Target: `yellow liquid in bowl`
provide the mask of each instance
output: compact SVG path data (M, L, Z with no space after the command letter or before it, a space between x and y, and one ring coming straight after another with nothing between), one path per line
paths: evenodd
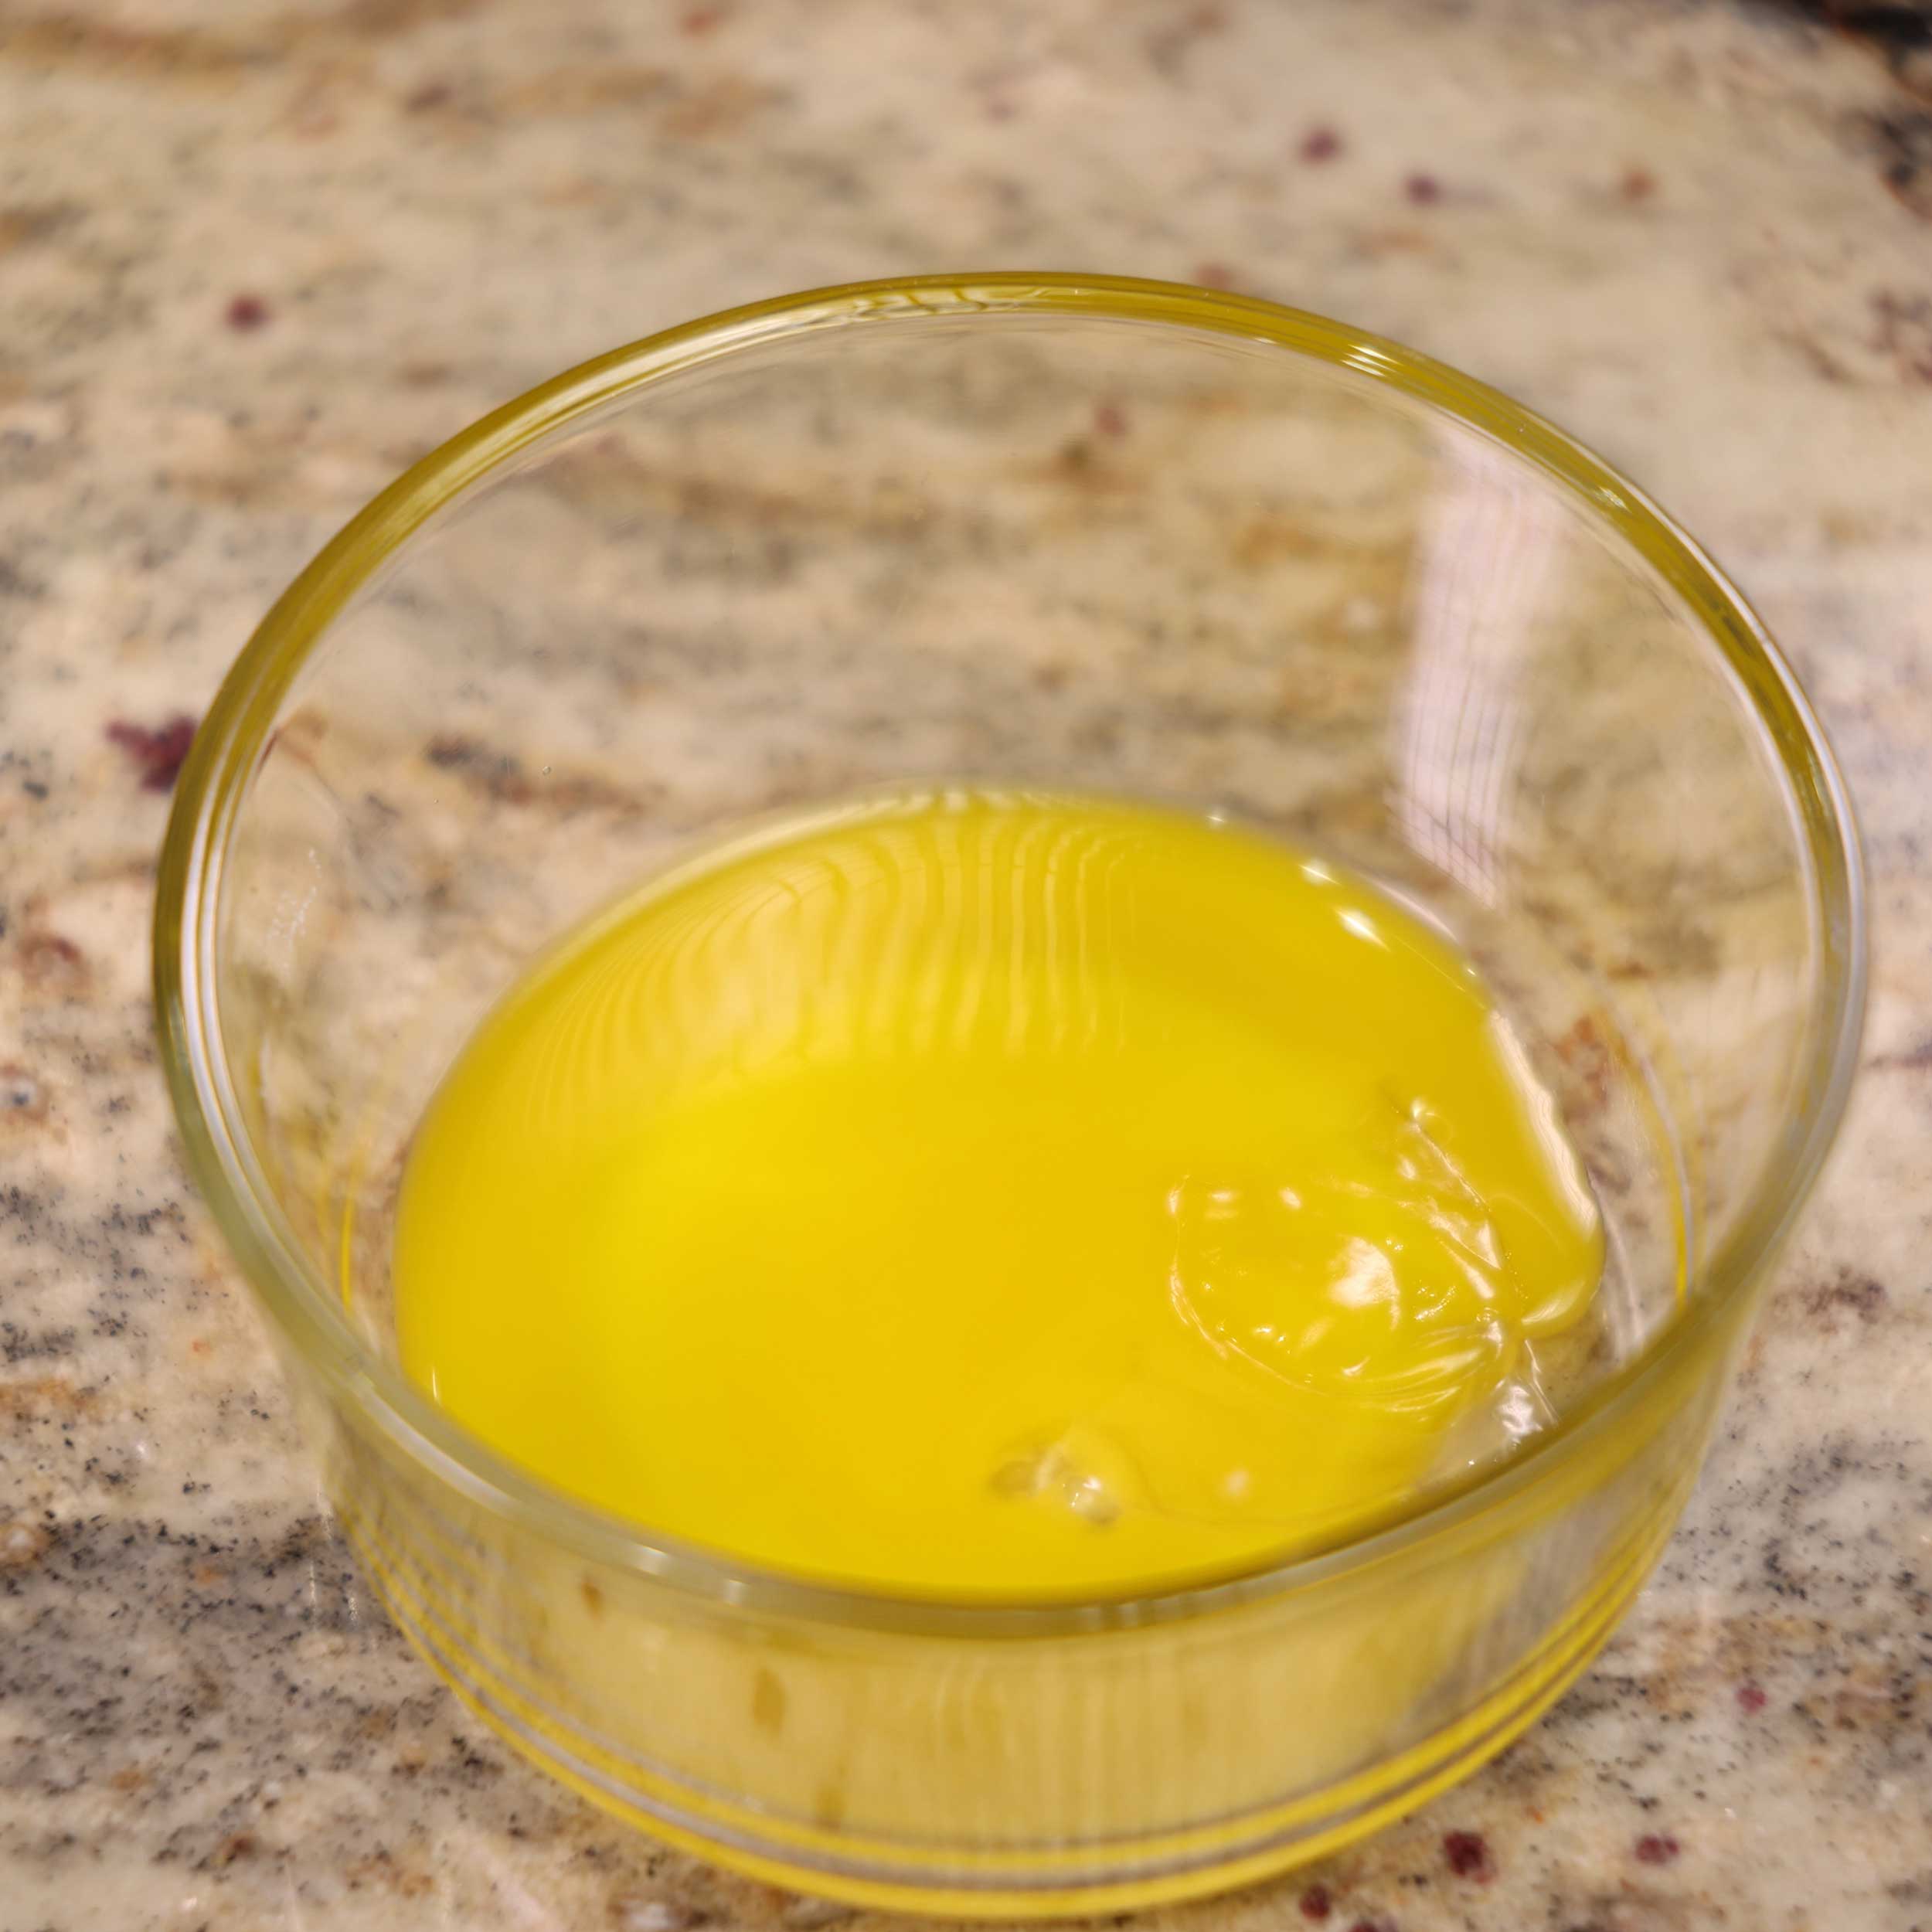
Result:
M1528 1342L1577 1318L1601 1270L1599 1217L1549 1100L1472 965L1444 937L1362 879L1235 826L1162 810L1074 797L949 791L874 799L793 824L658 879L553 950L482 1024L431 1102L406 1163L394 1251L398 1339L407 1369L474 1433L548 1481L664 1536L779 1569L910 1593L1016 1597L1139 1590L1332 1541L1440 1473L1464 1420L1496 1400Z

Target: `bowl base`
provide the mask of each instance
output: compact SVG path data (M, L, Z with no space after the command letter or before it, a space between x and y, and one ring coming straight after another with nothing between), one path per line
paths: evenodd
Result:
M1386 1826L1471 1774L1516 1739L1569 1689L1600 1651L1655 1564L1674 1530L1683 1496L1673 1495L1544 1642L1478 1705L1416 1746L1335 1789L1212 1828L1191 1853L1185 1835L1165 1834L1139 1856L1129 1839L1095 1847L1091 1876L1068 1868L1062 1852L1050 1875L1032 1876L1010 1859L995 1869L947 1870L936 1856L930 1876L888 1866L856 1844L846 1851L830 1832L809 1852L739 1828L626 1781L607 1754L569 1737L426 1604L371 1525L338 1503L338 1518L375 1593L413 1649L474 1715L520 1755L602 1810L675 1849L761 1883L865 1909L984 1920L1046 1920L1125 1913L1192 1900L1260 1883L1337 1852Z

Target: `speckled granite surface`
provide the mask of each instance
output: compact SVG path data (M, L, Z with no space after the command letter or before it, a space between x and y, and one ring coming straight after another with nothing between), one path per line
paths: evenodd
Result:
M516 7L427 0L264 9L104 0L83 8L0 5L0 1930L812 1926L834 1915L654 1851L522 1768L466 1720L376 1613L319 1506L260 1329L182 1174L149 1043L145 937L155 847L185 728L268 600L333 526L403 462L494 402L580 356L685 315L813 281L961 264L1053 264L1219 281L1343 315L1468 366L1553 413L1655 489L1740 578L1809 679L1852 774L1872 860L1876 954L1866 1067L1838 1159L1766 1307L1711 1466L1665 1566L1604 1660L1553 1716L1473 1784L1328 1867L1167 1918L1200 1924L1585 1929L1932 1927L1932 111L1913 10L1608 0L1353 0L1352 4L781 5ZM1830 32L1835 12L1889 39Z

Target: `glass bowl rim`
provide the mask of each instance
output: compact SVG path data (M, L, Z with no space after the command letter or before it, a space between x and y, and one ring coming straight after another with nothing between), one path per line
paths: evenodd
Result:
M1745 600L1696 543L1644 495L1586 448L1507 396L1414 351L1309 311L1186 284L1099 275L990 272L892 278L819 288L737 307L659 332L569 369L481 418L416 463L349 520L276 600L230 669L202 722L179 778L159 862L153 937L155 995L162 1058L191 1172L245 1274L290 1347L352 1420L483 1508L594 1563L639 1573L714 1602L808 1621L954 1636L1063 1634L1191 1616L1306 1587L1432 1539L1557 1474L1583 1443L1617 1427L1756 1285L1803 1205L1835 1136L1857 1063L1866 975L1863 870L1850 795L1822 731L1790 667ZM1358 372L1497 443L1634 549L1677 593L1733 675L1773 749L1794 812L1820 959L1794 1126L1694 1293L1635 1356L1510 1459L1406 1501L1331 1546L1125 1594L940 1599L794 1576L668 1538L553 1488L471 1437L359 1338L328 1283L301 1258L254 1161L222 1041L214 968L226 848L268 747L277 710L309 655L351 598L439 511L536 443L588 413L716 358L832 329L1017 312L1145 323L1236 338Z

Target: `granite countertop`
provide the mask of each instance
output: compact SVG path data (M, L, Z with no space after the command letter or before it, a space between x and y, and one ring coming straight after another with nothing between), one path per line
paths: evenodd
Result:
M1796 660L1835 736L1861 805L1873 878L1875 992L1862 1082L1828 1178L1767 1301L1702 1486L1660 1571L1602 1660L1549 1718L1471 1784L1325 1866L1165 1920L1366 1928L1932 1928L1932 27L1923 9L1716 0L1104 0L512 5L508 0L24 2L0 17L0 1932L277 1928L800 1927L845 1917L654 1849L522 1767L460 1712L374 1608L321 1508L259 1322L185 1179L154 1060L145 963L155 849L191 723L259 613L328 532L401 465L487 407L570 362L662 324L759 294L849 277L973 265L1081 267L1216 281L1329 311L1424 348L1526 397L1654 489L1737 577Z

